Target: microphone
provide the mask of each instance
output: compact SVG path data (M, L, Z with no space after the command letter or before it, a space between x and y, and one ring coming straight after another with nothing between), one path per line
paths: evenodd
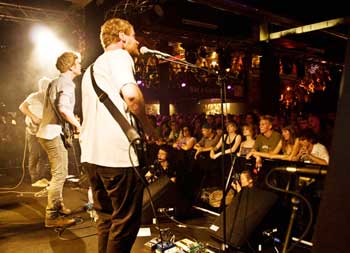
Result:
M171 55L157 50L153 50L148 48L144 46L143 45L140 49L140 53L143 54L152 54L158 57L158 56L167 57L174 57Z
M272 228L274 229L269 229L262 232L262 235L267 236L271 236L272 234L277 232L278 231L277 228Z
M163 213L170 212L174 211L174 208L158 208L158 210L156 210L160 213Z
M327 170L319 168L305 168L287 167L276 167L275 170L282 171L284 171L292 173L301 173L310 174L321 175L325 175L327 174Z

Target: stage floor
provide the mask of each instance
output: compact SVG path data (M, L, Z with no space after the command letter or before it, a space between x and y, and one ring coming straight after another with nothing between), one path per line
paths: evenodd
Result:
M79 221L77 225L67 228L63 231L58 231L54 229L49 229L44 227L44 217L47 197L35 197L34 194L43 188L33 188L29 183L23 183L12 192L4 193L4 189L0 189L0 224L0 252L3 253L75 253L97 253L96 223L91 219L89 214L83 209L88 200L87 193L87 189L81 187L75 183L70 182L65 184L64 191L64 199L66 206L74 211L72 216ZM175 236L175 242L184 238L201 243L213 252L222 252L224 251L220 250L222 243L208 234L208 230L198 228L195 226L208 227L216 220L217 216L193 209L188 218L179 220L189 227L180 227L174 222L163 216L159 221L159 227L164 230L168 230L170 234ZM132 253L149 253L152 251L144 244L154 238L159 236L159 232L153 224L145 224L141 228L151 231L147 236L139 236L133 246ZM237 249L229 248L225 252L258 252L257 246L251 246L251 248ZM265 247L261 252L276 252L270 247ZM311 250L305 250L297 247L294 252L311 252Z
M35 197L34 194L42 189L31 187L28 183L24 183L14 190L17 192L5 193L0 194L0 253L52 253L50 252L58 253L84 253L97 253L96 223L91 219L89 214L84 210L84 206L87 202L87 190L71 183L66 184L64 188L64 199L66 206L74 211L72 216L80 221L78 224L61 231L50 229L44 227L44 220L45 208L47 201L47 197ZM207 233L199 229L177 227L174 223L163 216L159 223L160 228L166 230L175 235L176 240L186 238L212 244L216 247L220 248L220 243L211 238ZM151 232L149 236L138 237L132 249L132 253L152 252L144 244L153 238L159 236L158 231L153 224L148 225L146 224L141 227ZM205 226L205 222L210 222L210 217L204 216L199 214L189 220L189 223ZM217 252L214 248L213 252Z

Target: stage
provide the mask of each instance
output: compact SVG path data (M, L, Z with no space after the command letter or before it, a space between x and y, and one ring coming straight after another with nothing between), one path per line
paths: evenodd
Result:
M90 217L89 213L85 211L84 206L88 201L86 189L70 183L66 183L64 190L64 198L66 206L74 211L72 215L77 221L77 225L65 229L61 231L45 228L44 223L45 208L47 201L47 197L35 197L34 194L43 188L33 188L27 183L25 183L15 190L19 193L0 194L0 252L5 253L12 253L33 252L37 253L84 252L88 253L97 252L97 247L96 224ZM186 238L212 244L216 247L220 247L220 243L212 239L208 234L203 231L190 228L179 228L172 222L163 216L160 220L159 227L168 231L176 236L176 239ZM145 224L141 228L152 233L148 236L139 236L132 249L132 253L151 252L151 250L143 245L152 238L160 236L158 231L153 224L149 225ZM197 224L201 226L210 221L209 217L198 214L188 221L192 224Z
M34 188L27 182L22 183L13 193L0 193L0 253L20 253L24 252L47 253L65 253L76 252L97 253L97 247L96 224L92 219L84 207L88 200L87 188L81 186L77 183L67 181L64 188L64 200L67 207L73 210L72 216L77 220L77 224L61 231L44 227L44 217L47 200L47 196L35 197L35 193L39 192L43 188ZM218 216L192 207L188 216L180 221L189 227L179 226L164 215L159 218L158 227L162 230L167 231L167 236L175 236L174 240L177 241L186 238L205 246L209 251L205 252L221 252L222 242L214 237L210 235L208 228L214 223ZM142 224L142 231L146 232L146 236L138 236L131 253L153 252L144 244L154 238L159 238L159 231L154 224ZM226 252L258 252L257 246L254 242L256 238L250 238L248 242L250 245L239 249L230 247ZM262 241L262 252L274 252L272 244ZM303 249L296 247L294 252L311 252L311 249ZM282 248L281 243L277 247Z

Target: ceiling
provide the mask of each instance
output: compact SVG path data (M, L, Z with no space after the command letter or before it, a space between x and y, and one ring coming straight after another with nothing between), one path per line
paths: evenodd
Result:
M259 42L259 25L263 24L267 27L269 32L274 32L337 18L347 17L347 9L345 5L345 1L335 0L331 2L310 0L306 1L295 0L291 1L257 0L117 0L7 0L0 2L21 6L28 6L42 10L57 10L71 17L75 14L80 14L79 18L84 19L87 24L92 23L98 28L103 19L109 16L117 16L127 18L134 24L138 34L146 45L159 46L159 41L180 42L187 44L203 44L207 46L226 47L249 50L257 50L267 42ZM290 54L299 57L319 57L329 61L343 62L347 37L349 33L349 27L346 23L331 28L300 34L289 35L275 40L268 41L277 51L283 54ZM23 10L15 12L10 12L9 15L25 17L29 16ZM0 18L4 19L4 8L0 6ZM57 18L57 15L48 16L46 11L46 18Z
M104 9L105 16L120 16L130 19L137 29L139 34L149 39L171 41L180 41L186 44L204 44L219 47L230 47L238 49L258 50L266 42L259 42L259 25L264 24L270 32L274 32L337 18L344 18L347 14L345 3L335 0L331 2L307 1L308 7L305 1L241 0L189 0L109 1L105 0L102 5L96 6L93 2L88 5ZM269 43L281 53L295 55L299 57L319 57L329 61L343 62L345 52L346 40L349 35L348 24L342 24L326 29L300 34L289 35L276 40L270 40Z
M344 24L323 30L300 34L289 35L279 39L264 41L259 41L259 25L264 24L271 33L299 26L346 16L348 8L339 0L328 2L310 0L306 1L238 0L84 0L0 0L0 53L2 60L0 64L0 82L3 91L0 100L16 110L18 106L17 102L23 100L24 95L36 88L36 81L42 74L29 60L32 44L26 39L31 23L40 21L55 24L55 32L61 32L63 36L73 42L77 40L75 31L79 30L85 33L86 48L89 55L85 58L88 65L96 57L101 49L98 36L100 26L105 18L109 16L116 16L129 19L134 25L139 39L145 46L166 52L171 53L169 45L173 45L180 41L185 48L207 47L217 49L220 55L228 48L240 51L258 53L267 45L287 60L293 58L315 61L325 61L343 65L349 26Z

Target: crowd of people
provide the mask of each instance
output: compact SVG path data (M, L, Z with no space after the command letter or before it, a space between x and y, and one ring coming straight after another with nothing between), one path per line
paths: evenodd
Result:
M164 144L171 148L173 160L169 163L178 165L176 171L186 175L184 179L189 178L188 182L178 181L187 191L194 202L201 189L213 187L220 188L222 184L222 173L225 180L230 180L228 176L230 172L240 173L245 170L257 175L261 169L268 170L264 165L264 161L276 160L276 167L279 161L309 163L325 166L329 165L329 155L331 136L330 128L323 128L321 119L317 115L311 114L306 118L296 118L295 122L291 118L288 122L269 115L260 115L256 113L248 113L241 115L224 115L224 130L221 125L222 115L207 115L203 114L193 115L183 115L177 114L169 117L159 116L150 116L153 120L155 127L160 134L161 138L156 140L149 139L150 150L164 149ZM224 161L224 171L222 172L222 157ZM240 162L235 164L235 158L239 158ZM150 151L151 156L157 153ZM306 119L308 124L303 124ZM172 136L178 136L175 140ZM200 125L200 133L198 128Z

